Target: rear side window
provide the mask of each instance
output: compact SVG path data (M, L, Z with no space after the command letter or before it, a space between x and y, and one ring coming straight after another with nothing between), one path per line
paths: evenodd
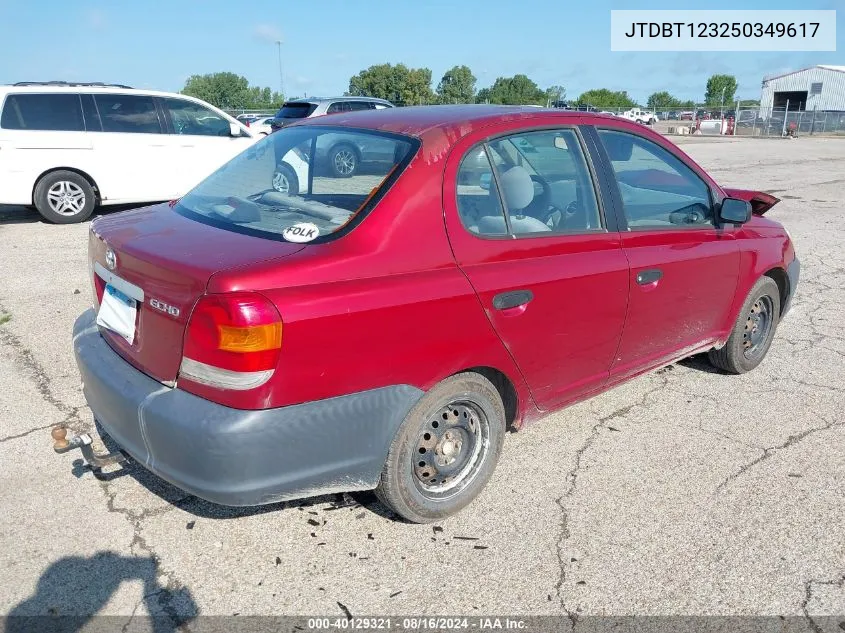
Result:
M589 168L576 133L571 128L521 133L495 139L469 152L462 162L458 176L458 209L465 226L473 233L495 236L509 233L516 237L544 234L574 234L604 229ZM507 214L507 227L501 216L502 202Z
M317 105L303 102L298 102L294 103L285 103L276 115L276 118L283 119L291 119L306 118L316 109Z
M85 131L79 94L14 94L7 97L4 104L0 125L3 129L20 130L64 131Z
M100 116L104 132L135 133L146 133L159 134L163 132L153 98L149 96L139 95L109 94L96 94L95 100Z

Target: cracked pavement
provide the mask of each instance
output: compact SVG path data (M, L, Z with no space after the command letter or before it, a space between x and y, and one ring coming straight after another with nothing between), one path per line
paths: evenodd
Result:
M845 614L845 370L845 180L845 139L760 140L687 138L682 146L722 184L770 191L784 200L769 213L791 230L802 265L802 278L792 310L780 327L768 357L758 369L743 376L723 376L697 357L665 368L555 414L507 438L500 464L485 493L459 516L432 527L393 522L370 494L333 496L255 509L226 509L197 500L133 466L98 479L80 467L78 454L53 455L48 428L61 422L77 432L94 429L71 353L71 325L91 301L86 258L87 225L51 226L20 208L0 208L0 316L0 400L0 488L3 492L0 519L0 614L111 614L130 630L144 630L136 616L154 613L179 624L198 614L405 614L561 614L574 623L588 614L791 615L805 618L809 632L825 630L819 617Z

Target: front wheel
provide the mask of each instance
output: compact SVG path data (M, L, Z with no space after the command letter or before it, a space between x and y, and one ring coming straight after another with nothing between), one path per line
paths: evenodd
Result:
M505 411L499 392L487 378L472 372L465 372L446 379L429 391L408 413L391 445L376 493L382 502L408 521L419 523L433 522L455 514L473 500L485 486L497 464L505 434Z
M714 366L730 373L741 374L756 368L766 355L771 345L780 318L780 294L778 286L772 278L764 276L755 283L740 311L738 318L724 347L709 351L709 359Z

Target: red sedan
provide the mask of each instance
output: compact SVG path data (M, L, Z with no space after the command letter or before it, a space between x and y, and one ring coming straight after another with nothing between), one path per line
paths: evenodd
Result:
M744 373L762 362L795 291L799 270L788 232L762 215L778 200L764 193L722 188L676 146L647 128L609 115L494 106L439 106L344 113L287 127L252 146L176 202L98 218L91 225L89 252L96 305L75 323L74 346L88 402L101 427L125 454L174 485L212 502L239 507L332 492L375 489L381 500L409 521L430 522L455 513L480 493L496 466L506 431L655 368L701 352L725 372ZM340 177L329 161L353 155L360 165L354 176ZM298 187L275 186L297 160Z

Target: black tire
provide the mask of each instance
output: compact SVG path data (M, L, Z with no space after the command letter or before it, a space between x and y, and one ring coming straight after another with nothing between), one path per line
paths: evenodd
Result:
M47 174L38 181L34 189L33 202L37 210L47 221L58 224L66 224L82 222L90 216L96 205L96 196L93 188L86 178L75 172L62 170L58 170ZM66 199L62 200L62 195L68 195ZM73 207L64 206L72 203Z
M299 191L299 185L298 178L293 168L285 163L281 163L277 168L275 172L271 183L274 190L291 195L298 195ZM287 191L284 190L284 182L287 181Z
M764 276L754 284L744 303L726 344L720 349L712 349L708 354L710 362L716 367L730 373L741 374L756 368L765 357L771 345L780 318L780 294L778 286L772 278ZM761 313L766 313L765 322L761 322Z
M500 394L487 378L472 372L465 372L446 379L429 391L409 412L392 442L376 493L383 503L408 521L422 523L438 521L456 513L470 503L486 485L497 464L505 434L505 411ZM452 464L443 465L436 462L453 458Z
M353 177L359 168L361 160L359 153L356 148L349 144L341 143L332 147L328 154L329 168L334 177L343 178Z

